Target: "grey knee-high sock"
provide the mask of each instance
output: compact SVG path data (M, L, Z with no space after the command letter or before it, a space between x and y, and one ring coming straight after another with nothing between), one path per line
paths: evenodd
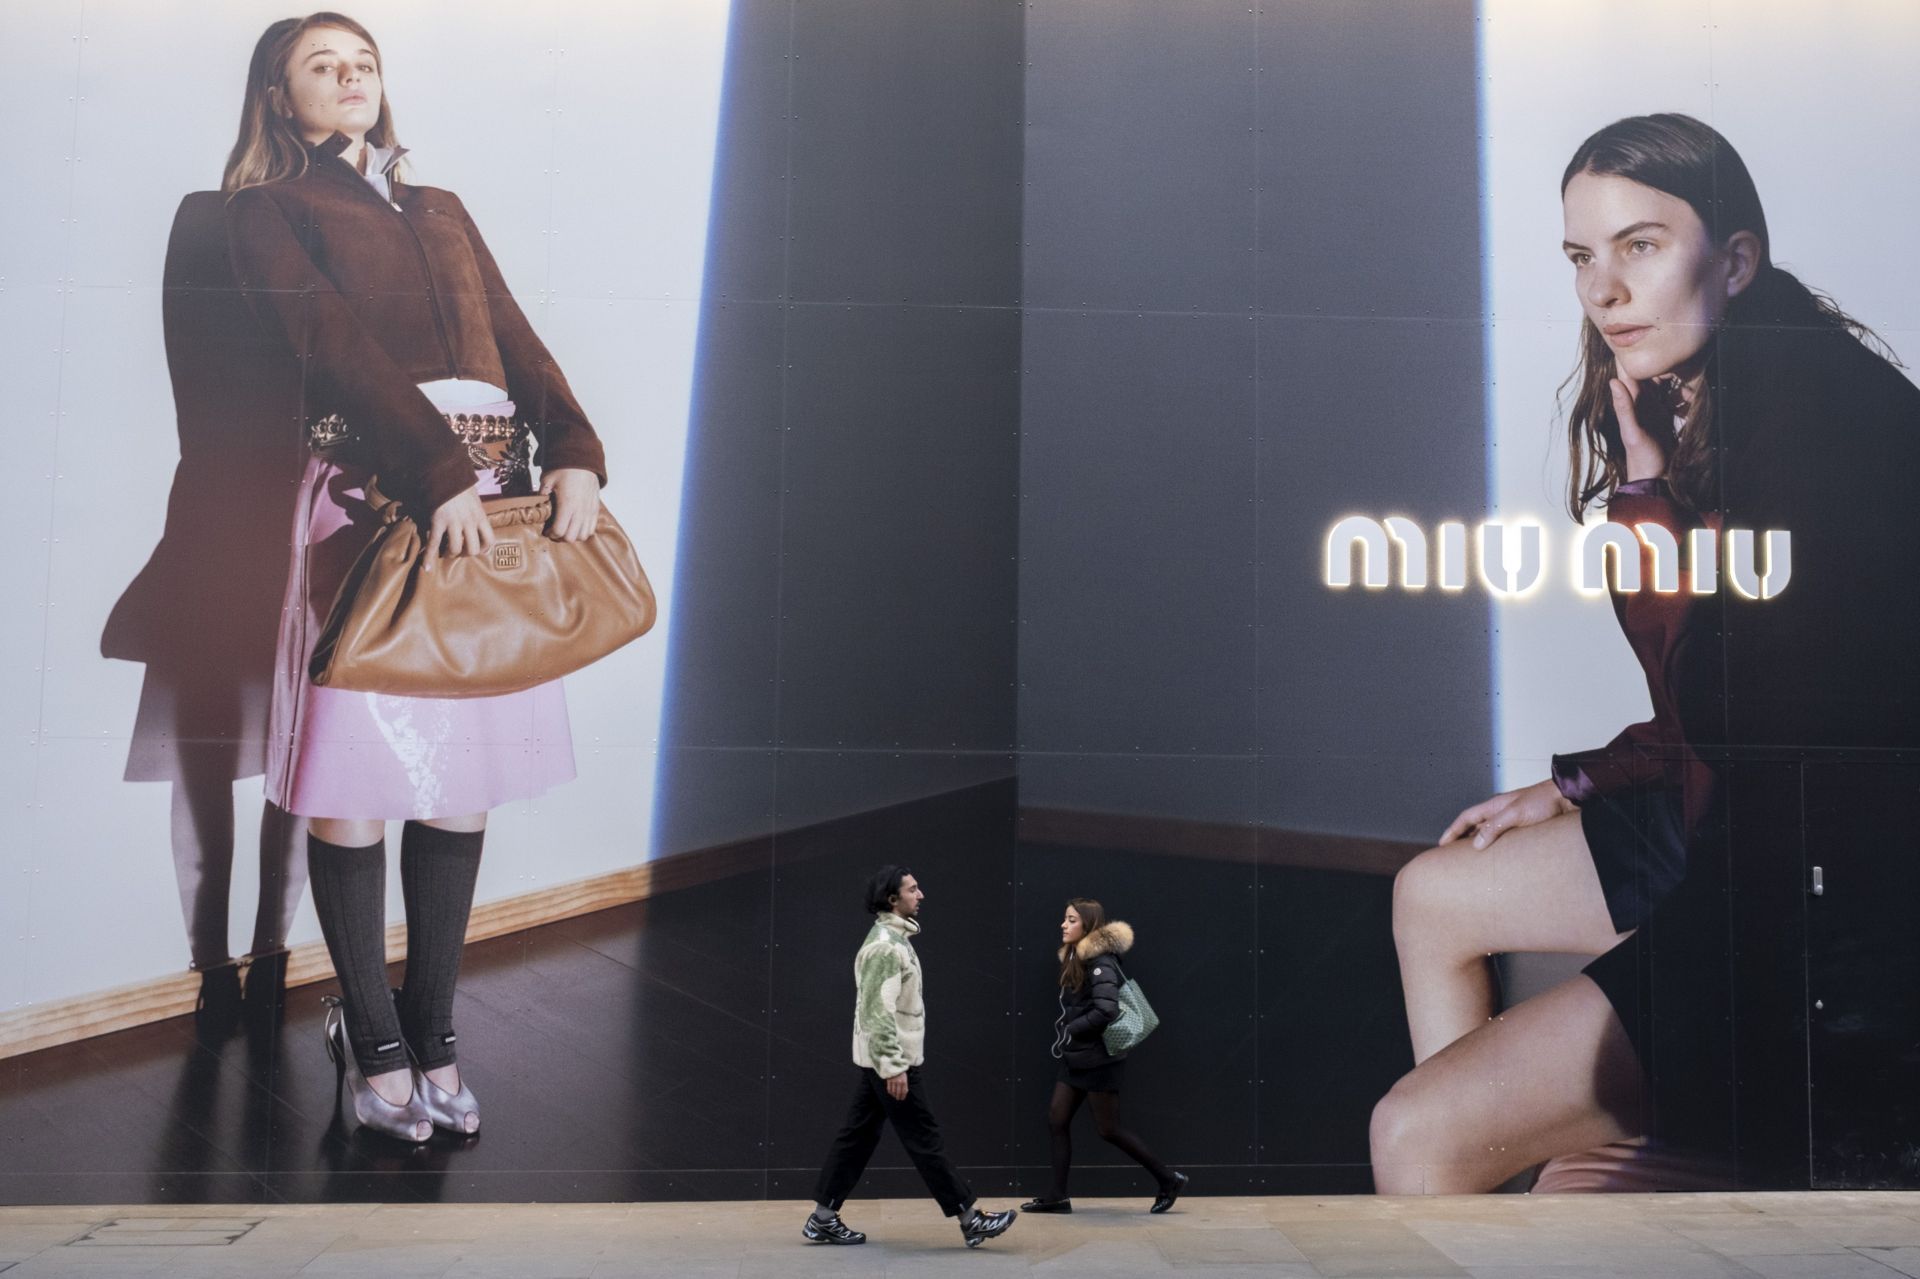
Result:
M448 1065L456 1061L453 1005L485 832L453 832L411 821L402 828L401 871L408 936L405 976L399 999L401 1023L419 1066L426 1070Z
M316 910L342 992L346 1030L356 1062L367 1076L404 1068L408 1061L386 975L385 942L385 841L358 848L335 845L308 834L308 870Z

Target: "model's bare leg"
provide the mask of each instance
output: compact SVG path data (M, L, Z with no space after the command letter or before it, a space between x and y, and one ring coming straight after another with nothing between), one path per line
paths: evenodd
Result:
M1608 999L1591 980L1582 974L1501 1014L1429 1057L1401 1080L1375 1108L1370 1133L1376 1189L1383 1194L1483 1193L1550 1157L1637 1135L1644 1130L1642 1078L1637 1056Z
M1465 840L1430 849L1401 868L1394 885L1393 924L1415 1061L1420 1064L1495 1015L1495 992L1490 955L1509 952L1544 952L1598 955L1626 936L1614 930L1577 814L1566 814L1536 825L1510 830L1482 851Z

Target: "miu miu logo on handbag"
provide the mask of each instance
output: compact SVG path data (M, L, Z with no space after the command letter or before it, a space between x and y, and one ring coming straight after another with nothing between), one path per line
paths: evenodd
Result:
M523 562L523 547L517 542L498 542L491 550L491 564L494 569L503 571L519 569Z

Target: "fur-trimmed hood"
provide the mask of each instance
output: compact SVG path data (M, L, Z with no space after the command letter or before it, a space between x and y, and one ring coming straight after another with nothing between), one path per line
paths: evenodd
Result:
M1076 954L1083 964L1105 954L1124 955L1134 944L1134 931L1130 924L1116 920L1107 923L1082 937L1075 945ZM1066 951L1064 946L1058 950L1058 958L1064 962Z

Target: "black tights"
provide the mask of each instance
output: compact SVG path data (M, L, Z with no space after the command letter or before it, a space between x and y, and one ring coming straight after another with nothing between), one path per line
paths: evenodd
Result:
M1131 1131L1122 1127L1120 1121L1120 1094L1116 1092L1088 1092L1058 1081L1053 1092L1048 1113L1053 1178L1052 1199L1068 1198L1067 1184L1072 1162L1071 1123L1083 1100L1090 1100L1098 1135L1154 1175L1158 1187L1165 1188L1173 1179L1170 1170L1156 1158Z

